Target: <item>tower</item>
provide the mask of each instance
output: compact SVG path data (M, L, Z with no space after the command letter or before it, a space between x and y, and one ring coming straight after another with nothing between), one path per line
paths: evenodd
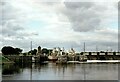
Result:
M41 50L41 45L40 47L39 45L37 54L40 55L42 51Z

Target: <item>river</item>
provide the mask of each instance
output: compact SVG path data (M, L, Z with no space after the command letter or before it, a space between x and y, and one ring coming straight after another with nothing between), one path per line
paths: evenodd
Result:
M118 80L118 64L105 64L107 63L99 64L75 64L61 65L57 65L54 63L49 63L47 64L41 64L43 65L37 64L32 64L32 66L28 65L3 65L2 70L2 80Z

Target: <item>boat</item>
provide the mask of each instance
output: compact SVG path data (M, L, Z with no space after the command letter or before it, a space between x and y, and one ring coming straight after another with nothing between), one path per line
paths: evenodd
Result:
M57 61L59 59L55 56L53 56L49 55L48 57L48 61Z
M87 56L85 55L80 55L79 57L79 61L82 62L88 61L87 60Z
M63 55L59 56L57 62L56 60L56 64L67 64L67 57L68 56Z

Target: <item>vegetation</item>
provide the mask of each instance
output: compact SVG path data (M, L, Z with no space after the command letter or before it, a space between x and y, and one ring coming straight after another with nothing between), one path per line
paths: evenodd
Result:
M36 55L37 51L37 49L36 49L29 51L28 54Z
M22 51L22 49L18 48L14 48L10 46L4 46L1 51L1 52L5 55L17 54L17 55L21 53Z
M18 73L20 72L20 68L18 66L12 65L3 65L2 68L2 74L5 75L11 74Z
M24 56L28 55L26 54L28 53L23 53Z
M43 48L42 50L42 54L49 54L49 50L47 48Z
M5 58L3 55L1 59L3 63L4 62L10 62L10 60L6 58Z

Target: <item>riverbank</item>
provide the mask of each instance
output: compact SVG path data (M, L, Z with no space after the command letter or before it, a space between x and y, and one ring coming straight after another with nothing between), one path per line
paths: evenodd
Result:
M5 56L0 56L0 65L5 64L11 64L16 63L12 61L7 58L3 57Z

